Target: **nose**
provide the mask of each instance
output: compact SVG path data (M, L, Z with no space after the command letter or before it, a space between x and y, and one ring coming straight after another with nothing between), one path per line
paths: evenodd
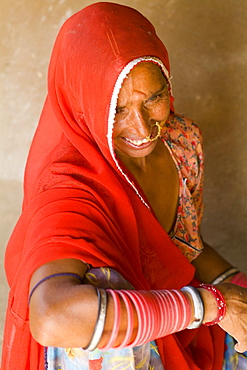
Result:
M136 109L133 113L131 119L131 121L132 125L136 132L136 135L141 138L144 138L150 135L150 132L151 126L149 114L144 110L140 109Z

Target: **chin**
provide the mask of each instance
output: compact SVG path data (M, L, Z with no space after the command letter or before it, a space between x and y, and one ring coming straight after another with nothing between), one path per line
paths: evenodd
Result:
M153 142L147 144L149 145L144 144L140 146L135 146L131 144L126 145L122 146L115 147L115 151L117 155L117 156L122 157L127 157L125 156L132 158L140 158L145 157L151 154L155 148L157 143L157 141Z

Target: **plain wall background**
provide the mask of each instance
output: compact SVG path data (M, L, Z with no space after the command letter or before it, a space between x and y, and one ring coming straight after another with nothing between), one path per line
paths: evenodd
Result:
M246 164L247 152L247 0L126 0L120 2L135 8L143 13L155 26L158 34L168 48L171 64L176 111L194 119L199 124L204 136L205 160L205 186L204 197L206 209L202 228L204 239L237 266L247 272L247 168ZM0 101L1 106L0 141L0 237L0 337L3 330L4 313L7 299L7 285L4 274L3 265L4 252L7 241L21 211L23 171L28 151L46 94L46 75L49 58L56 35L63 22L71 15L92 2L81 0L1 0L0 18L1 36L0 62L1 80Z

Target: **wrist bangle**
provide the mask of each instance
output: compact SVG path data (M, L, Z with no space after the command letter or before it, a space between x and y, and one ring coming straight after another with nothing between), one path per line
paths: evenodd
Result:
M226 313L226 303L224 297L220 291L214 286L209 284L201 284L199 287L207 290L211 292L215 298L217 303L218 307L217 317L213 321L205 323L203 323L203 325L208 326L214 325L219 323L224 317Z
M191 296L194 306L194 316L195 318L193 322L188 326L187 325L187 329L194 329L200 327L200 326L202 323L204 316L204 307L202 299L197 289L191 286L186 286L182 288L181 291L185 291L189 293Z
M240 271L236 268L231 268L227 270L214 279L211 283L213 285L215 285L219 284L229 277L239 272Z
M92 338L88 346L84 348L84 350L93 351L97 346L102 336L104 328L106 316L107 302L107 295L106 291L102 289L96 288L98 297L98 314L97 319Z

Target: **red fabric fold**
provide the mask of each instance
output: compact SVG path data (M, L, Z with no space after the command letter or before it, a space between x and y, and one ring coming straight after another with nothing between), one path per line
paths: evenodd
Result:
M133 9L116 4L106 3L95 3L75 14L63 26L56 41L50 63L48 79L48 95L30 151L25 174L25 190L22 214L11 237L6 251L5 266L10 289L3 348L2 370L25 369L44 369L43 349L30 335L28 319L28 289L31 275L39 266L52 260L74 258L87 262L95 267L110 266L116 270L137 289L181 288L193 279L194 269L174 244L160 225L151 211L142 201L117 167L111 155L107 137L109 109L113 89L120 72L133 59L144 56L154 56L160 59L169 71L168 56L166 50L149 21ZM182 369L219 370L223 352L220 344L224 334L212 328L203 328L193 333L184 334L184 338L174 335L158 340L162 358L167 370ZM155 254L159 264L150 284L146 279L142 270L140 249ZM201 352L210 359L215 358L211 367L201 362L200 357Z

